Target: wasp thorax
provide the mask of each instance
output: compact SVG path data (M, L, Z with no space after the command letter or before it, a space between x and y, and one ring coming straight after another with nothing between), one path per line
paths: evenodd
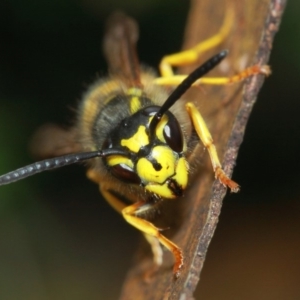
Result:
M105 164L113 175L123 181L131 183L143 185L145 189L162 197L169 198L173 198L182 195L182 191L186 188L188 178L187 173L187 163L183 155L184 147L184 142L182 132L179 123L172 113L166 112L156 126L154 134L149 134L149 125L154 115L161 108L158 106L149 106L140 110L129 117L121 121L117 127L112 130L109 136L103 144L103 148L121 149L129 155L113 155L104 158Z

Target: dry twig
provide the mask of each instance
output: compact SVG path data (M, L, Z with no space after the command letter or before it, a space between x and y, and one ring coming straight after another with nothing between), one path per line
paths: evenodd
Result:
M152 256L142 246L139 251L124 284L121 299L192 299L194 291L199 280L208 247L216 227L226 190L217 182L213 182L211 167L204 165L200 170L184 198L177 202L177 207L172 210L170 222L176 220L179 224L172 224L171 239L183 249L185 257L185 264L180 278L175 281L172 275L172 256L166 253L164 263L158 272L146 283L143 279L145 273L152 267ZM220 49L215 49L214 53L223 48L230 49L230 54L227 63L230 67L226 74L231 75L251 64L267 64L271 49L274 36L277 31L286 0L230 0L226 1L212 0L203 1L195 0L192 2L185 37L184 48L191 46L215 33L220 26L227 5L233 4L235 9L235 28L233 28L229 38ZM264 80L264 76L260 75L247 80L244 84L235 85L224 87L205 88L205 94L196 89L190 91L187 97L199 103L203 115L208 118L208 124L221 157L223 157L223 167L227 173L231 174L244 133L246 124L260 88ZM185 71L185 73L191 70L192 66ZM222 67L215 72L222 72Z

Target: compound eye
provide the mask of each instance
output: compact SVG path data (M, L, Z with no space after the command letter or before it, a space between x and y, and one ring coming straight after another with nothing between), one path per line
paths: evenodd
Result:
M128 166L124 164L118 164L111 167L110 168L112 174L119 179L125 182L137 184L141 184L141 180L139 176Z
M180 154L183 150L183 144L184 146L183 139L183 135L179 124L176 118L172 117L174 118L169 118L168 122L165 126L163 132L164 137L169 147L174 151Z

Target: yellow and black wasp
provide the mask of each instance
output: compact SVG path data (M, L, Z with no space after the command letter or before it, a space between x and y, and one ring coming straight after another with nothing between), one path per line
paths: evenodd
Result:
M160 229L142 217L147 212L164 199L173 199L182 196L188 185L190 175L189 168L195 147L194 141L202 142L208 151L215 176L222 183L236 193L239 188L238 184L228 178L222 169L213 141L205 122L196 106L193 102L180 100L185 92L192 86L200 83L213 84L225 84L242 80L247 77L258 73L269 74L268 66L254 66L233 77L209 78L201 78L222 61L227 56L227 50L221 51L188 75L173 75L172 66L194 63L198 58L200 53L221 43L228 34L233 18L231 12L226 15L222 28L214 37L188 50L164 57L160 65L161 77L157 77L153 71L140 66L134 49L138 38L138 29L135 21L122 13L115 13L109 19L104 40L104 50L109 66L110 76L96 81L86 92L78 109L76 125L70 131L70 138L54 146L49 154L54 157L40 161L0 176L0 185L8 184L41 172L84 161L88 161L87 177L97 183L102 194L112 207L122 214L125 220L144 234L152 247L155 263L159 265L162 260L161 244L173 253L175 261L173 272L177 278L183 265L183 255L181 249L162 234ZM164 86L177 86L172 92ZM133 204L125 205L124 198Z

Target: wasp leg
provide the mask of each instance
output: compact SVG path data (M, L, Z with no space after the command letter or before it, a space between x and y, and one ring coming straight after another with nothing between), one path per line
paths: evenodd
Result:
M264 76L269 76L271 73L270 67L267 65L258 66L260 65L254 65L233 76L229 77L203 77L194 82L193 86L196 86L200 84L217 85L226 85L242 81L247 78L254 75L261 74L266 75ZM188 75L173 75L169 77L159 77L154 79L154 83L160 85L175 86L180 84Z
M186 65L191 64L197 61L201 55L203 53L208 50L213 48L222 43L229 34L231 27L232 29L234 18L234 12L233 7L229 7L226 14L222 25L218 33L211 37L201 42L195 46L187 50L169 55L164 56L161 61L159 67L161 76L168 78L173 76L174 74L172 67Z
M186 108L190 116L195 129L199 137L208 151L215 175L215 179L216 178L225 186L229 187L233 193L239 191L239 185L235 182L228 178L222 168L219 160L215 145L213 144L213 140L204 120L201 115L199 111L193 103L189 102L186 104Z
M122 213L126 221L139 230L145 234L157 238L160 243L173 253L175 261L173 272L176 278L180 276L180 271L183 265L183 257L181 249L176 245L160 233L161 230L148 221L140 218L137 215L141 212L143 212L149 208L147 208L148 204L143 201L138 202L123 209Z
M126 205L118 198L114 195L109 192L109 190L110 186L112 188L111 184L107 182L105 182L105 180L99 173L94 171L95 170L90 169L87 173L87 177L91 180L99 184L100 191L103 196L106 200L118 213L122 214L122 212L126 207ZM152 250L154 263L158 266L162 265L162 261L163 253L161 247L158 240L155 236L149 235L143 231L143 233L146 239L150 245Z
M187 50L164 56L161 61L159 66L161 77L154 78L154 83L160 85L175 86L180 84L188 75L175 75L173 71L172 67L185 66L197 62L202 53L219 45L226 39L233 25L234 19L234 9L231 5L227 10L223 23L218 33L208 39L201 42L195 46ZM263 74L267 76L271 73L269 65L254 65L231 77L204 77L196 81L193 85L196 86L200 84L219 85L226 85L232 83L239 82L253 75L259 74Z

